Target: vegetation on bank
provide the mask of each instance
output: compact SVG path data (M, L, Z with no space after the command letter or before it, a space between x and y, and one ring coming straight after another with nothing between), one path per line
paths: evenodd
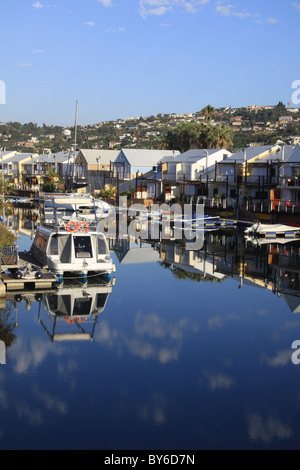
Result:
M300 135L300 111L292 112L280 101L276 106L259 108L254 111L250 108L215 108L210 105L195 113L178 114L157 114L157 116L141 117L102 122L90 125L78 125L77 134L77 143L80 148L94 149L103 149L138 148L159 149L173 147L179 143L181 149L185 150L197 146L201 148L221 146L233 151L247 146L251 143L273 144L279 139L289 144L291 136ZM21 124L17 122L0 123L0 148L22 152L39 154L50 151L54 153L64 150L69 150L74 141L74 127L68 127L69 133L65 133L66 128L62 126L45 125L39 126L35 123ZM292 117L291 121L282 126L279 120L283 115ZM232 123L235 119L240 120L241 125L233 131Z
M14 245L15 241L16 241L16 237L11 231L7 229L7 227L0 222L0 248L2 248L4 246L10 246Z

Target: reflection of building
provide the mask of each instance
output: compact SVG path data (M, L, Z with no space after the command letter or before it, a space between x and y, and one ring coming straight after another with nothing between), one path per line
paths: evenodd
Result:
M199 250L192 251L187 249L182 240L161 240L151 244L148 240L132 242L126 240L115 242L113 249L121 263L128 256L128 262L143 263L156 261L158 256L164 267L168 267L177 278L189 278L200 281L205 280L217 280L236 279L238 288L248 285L253 287L266 289L278 295L283 297L292 312L296 313L300 312L300 242L291 241L284 244L276 243L268 243L257 246L245 240L243 231L225 229L206 233L203 247Z

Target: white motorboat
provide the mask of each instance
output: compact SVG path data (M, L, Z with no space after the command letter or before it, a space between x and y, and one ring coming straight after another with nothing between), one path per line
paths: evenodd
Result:
M44 201L44 205L45 209L49 208L56 209L62 211L82 212L89 211L97 211L98 216L99 218L108 216L111 211L111 206L105 202L90 195L83 195L71 193L67 195L58 195L60 194L45 197Z
M109 250L108 244L105 235L101 232L94 225L89 226L87 222L75 222L75 220L71 220L64 226L57 227L45 226L38 227L30 251L31 256L38 263L49 268L49 269L57 278L60 285L65 278L69 278L78 277L86 283L89 276L111 274L115 269Z

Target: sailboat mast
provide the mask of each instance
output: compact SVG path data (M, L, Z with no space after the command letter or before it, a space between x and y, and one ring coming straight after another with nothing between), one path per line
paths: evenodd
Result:
M74 155L73 172L73 179L74 181L75 173L75 161L76 157L77 139L77 124L78 106L78 101L76 101L76 105L75 120L75 125L74 142Z

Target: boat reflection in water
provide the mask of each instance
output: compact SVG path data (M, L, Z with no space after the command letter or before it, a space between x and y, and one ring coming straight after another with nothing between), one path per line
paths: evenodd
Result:
M31 309L32 302L39 301L38 316L38 321L46 332L52 342L73 341L92 341L95 333L95 329L99 321L99 317L104 311L108 301L109 296L115 283L115 278L108 280L99 277L92 280L84 287L78 283L68 284L65 282L63 287L53 291L40 294L28 293L24 295L15 295L15 301L20 302L25 302L27 310Z

